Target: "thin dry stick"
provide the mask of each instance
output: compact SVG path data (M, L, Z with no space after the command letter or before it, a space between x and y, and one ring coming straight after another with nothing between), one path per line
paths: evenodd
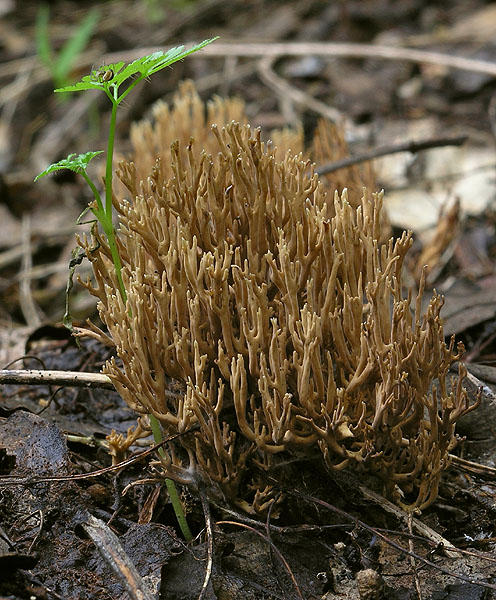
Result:
M106 389L115 391L115 388L110 378L106 375L99 373L82 372L49 370L15 370L5 369L0 371L0 384L29 385L42 385L74 387L97 389ZM172 399L177 399L179 392L167 389L163 392Z
M235 510L226 506L211 502L212 505L219 511L239 520L241 522L243 522L253 527L265 528L267 526L260 521L258 521L247 516L246 513L242 513ZM280 534L284 534L288 532L288 527L283 527L277 526L270 523L269 526L271 530L276 532ZM305 525L304 531L310 531Z
M31 239L31 244L32 254L40 250L40 248L61 243L66 241L68 236L74 233L74 227L69 228L60 228L57 233L51 232L44 233L35 229L36 237L41 239L37 241ZM0 253L0 268L6 267L22 259L23 253L23 244L20 243ZM29 174L19 175L21 179Z
M0 118L4 131L8 132L16 111L20 97L16 97L10 102L5 104L2 108ZM30 85L30 81L32 73L31 71L26 71L22 72L18 72L13 84L18 86L22 89L26 89Z
M293 42L271 43L227 43L217 42L203 49L199 57L212 56L218 56L223 57L227 55L233 56L252 57L259 56L266 57L311 55L327 57L337 57L380 58L388 60L402 60L410 62L435 64L457 69L485 73L496 77L496 64L492 62L466 58L442 53L392 46L369 44L329 42ZM141 56L143 50L139 50L137 55ZM119 53L118 60L124 60ZM149 48L143 52L150 53Z
M386 534L390 534L406 538L411 538L429 546L433 548L433 552L445 551L447 549L452 550L458 554L473 556L482 560L485 560L489 562L496 563L496 557L490 554L458 548L451 545L446 549L435 542L419 535L411 534L407 532L383 528L377 528L377 530Z
M439 147L450 146L462 146L467 140L469 136L463 135L464 136L433 138L433 139L407 142L402 144L390 145L375 149L360 155L344 158L318 167L315 171L318 175L328 174L343 168L384 156L402 152L407 152L414 153L425 150Z
M208 500L204 489L200 487L198 491L200 497L205 520L205 526L207 538L207 562L203 584L197 600L203 600L205 597L212 573L214 548L213 530L210 509Z
M26 354L21 356L20 356L12 360L4 366L5 371L7 369L17 362L27 360L31 360L39 362L43 368L44 369L46 369L46 365L44 361L42 359L35 355Z
M109 377L103 374L82 372L43 370L10 370L0 370L0 384L39 385L56 385L72 387L95 388L100 388L114 390L115 389Z
M314 111L324 117L333 122L339 123L343 122L344 118L343 114L335 108L331 107L307 94L301 90L294 87L289 84L275 73L272 68L273 64L277 60L278 56L268 56L259 61L258 66L258 71L260 76L264 83L273 89L283 98L291 98L294 102Z
M471 461L461 458L455 455L450 454L449 457L454 467L457 467L461 470L468 473L491 480L496 479L496 468L484 465Z
M230 56L247 57L292 56L312 55L327 57L343 57L382 58L388 60L404 60L410 62L437 64L451 68L483 73L496 77L496 64L490 62L422 50L389 46L351 43L327 42L320 42L252 43L218 43L204 48L200 56L207 57L221 57ZM159 50L164 50L163 46L148 48L138 48L126 53L119 52L107 54L103 62L107 63L117 62L121 60L130 61ZM11 61L1 66L0 76L7 76L16 74L21 69L31 69L36 60L30 57L16 61ZM19 93L17 89L9 94L5 93L10 86L6 86L0 93L0 106L9 101ZM95 52L92 51L81 55L81 65L91 65L95 59ZM49 78L48 73L37 69L32 76L41 81Z
M30 88L43 82L51 80L51 75L47 69L40 65L38 57L34 56L30 56L24 58L11 60L0 65L0 79L28 73L28 79L22 78L20 82L17 77L13 82L0 87L0 108L9 103L15 102ZM103 46L98 47L94 46L90 51L81 54L78 58L78 67L90 66L101 57Z
M239 58L236 56L226 56L224 63L224 66L222 74L222 83L220 87L219 94L222 97L227 97L229 94L231 86L232 85L239 61Z
M416 562L413 554L415 554L414 549L414 538L410 537L408 541L409 549L411 553L410 560L414 577L415 586L418 600L422 600L422 592L420 584ZM413 535L412 528L412 524L413 514L409 512L408 519L408 529L411 536Z
M72 101L70 110L61 118L45 127L31 149L30 154L32 165L34 172L38 172L44 169L47 163L53 162L57 158L60 151L60 147L68 143L68 141L78 135L84 122L84 116L88 114L90 107L95 101L94 95L84 95Z
M10 248L4 252L0 253L0 268L4 269L4 267L16 262L20 259L22 259L23 253L23 245L19 244Z
M4 476L0 475L0 486L6 486L17 485L30 486L39 483L47 483L69 481L76 481L95 478L107 473L117 472L124 468L137 462L148 456L169 442L198 429L197 425L185 432L172 435L168 437L159 443L141 452L122 461L118 464L102 468L92 472L69 475L58 475L42 477L28 476L29 477L6 475Z
M272 542L271 531L271 526L270 522L272 511L279 499L282 494L279 492L275 498L271 502L267 514L265 526L266 535L268 540ZM272 564L275 574L281 588L284 589L284 587L281 583L280 579L276 570L276 565L274 559L274 554L270 548L270 555Z
M399 520L408 525L410 518L410 514L406 512L385 498L364 486L359 486L360 493L367 499L372 501L379 505L384 510L392 514ZM447 549L451 546L449 541L431 528L418 519L412 517L411 524L415 529L419 533L426 538L436 544L436 546L442 546L446 554L450 558L457 558L461 555L457 552L453 552Z

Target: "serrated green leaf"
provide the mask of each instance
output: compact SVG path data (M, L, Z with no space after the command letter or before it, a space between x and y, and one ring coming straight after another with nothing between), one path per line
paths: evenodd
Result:
M104 90L104 84L93 79L91 76L87 75L82 78L82 80L74 84L55 89L54 92L65 92L82 91L95 89L98 90Z
M68 169L74 172L79 173L86 171L89 163L94 157L102 153L104 151L90 151L83 154L76 155L75 153L71 154L66 158L59 161L49 166L42 172L37 175L34 181L35 181L51 173L59 170Z
M205 40L202 42L184 51L184 46L173 48L166 52L157 52L145 58L144 65L146 68L145 76L148 76L190 55L191 54L200 50L217 39L219 38L217 37Z
M119 85L137 74L142 75L143 71L142 63L144 57L143 57L130 63L119 73L114 78L114 82Z
M166 59L170 60L174 62L184 49L184 45L178 47L172 48L165 52L163 51L158 51L152 54L144 56L130 63L119 75L118 79L120 83L124 82L128 78L138 73L143 78L147 77L151 73L153 68L157 66Z
M215 37L204 41L186 50L181 46L175 47L165 51L158 51L140 58L127 65L118 75L114 76L113 80L117 86L138 73L142 80L143 79L172 64L201 49L219 38Z

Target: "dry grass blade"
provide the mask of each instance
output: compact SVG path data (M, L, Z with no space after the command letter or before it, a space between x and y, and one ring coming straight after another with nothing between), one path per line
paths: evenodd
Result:
M409 557L412 569L417 597L418 600L422 600L422 592L421 588L416 560L413 555L415 554L414 549L414 540L411 536L408 541L410 553L413 554ZM413 514L409 512L408 519L408 529L410 534L412 534L412 526Z
M97 548L104 561L108 564L125 589L131 600L154 600L154 597L149 590L134 564L125 551L118 538L104 522L91 515L89 515L86 521L80 525L93 542Z
M205 519L205 524L207 539L208 554L204 580L202 586L198 599L199 600L204 600L212 574L214 550L214 546L213 529L209 504L206 494L203 488L199 488L199 494Z
M477 476L492 480L496 479L496 468L485 465L480 464L475 462L464 459L455 455L450 455L450 459L452 462L453 466L457 467L462 470L473 475L477 475Z
M446 555L451 558L457 558L460 552L451 550L451 545L448 540L418 519L405 512L402 509L378 494L364 486L360 486L359 489L361 494L368 500L372 501L407 525L412 525L417 532L422 534L424 540L427 539L434 543L438 547L442 547Z

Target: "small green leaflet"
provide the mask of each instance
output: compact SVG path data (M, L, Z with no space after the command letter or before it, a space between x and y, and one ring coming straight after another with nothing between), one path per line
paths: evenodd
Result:
M122 62L106 65L101 68L107 71L111 71L114 75L112 79L108 81L103 81L99 75L100 70L93 70L90 75L84 76L81 81L64 87L55 89L54 92L61 92L82 91L95 89L96 90L108 90L111 84L115 87L118 78L116 76L126 63Z
M123 61L116 63L102 66L100 70L93 70L91 74L83 77L82 80L75 84L56 89L55 92L64 92L81 91L94 89L106 91L110 88L118 89L120 85L132 77L137 76L137 81L143 80L160 70L174 63L203 48L217 39L216 37L204 41L186 50L181 46L169 49L168 51L159 51L154 53L140 58L126 65ZM99 75L103 71L112 73L112 77L106 81Z
M59 161L49 166L43 171L36 176L35 181L53 172L64 169L68 169L76 173L81 173L86 171L89 163L96 156L103 153L103 151L90 151L83 154L76 155L76 153L71 154L66 158Z

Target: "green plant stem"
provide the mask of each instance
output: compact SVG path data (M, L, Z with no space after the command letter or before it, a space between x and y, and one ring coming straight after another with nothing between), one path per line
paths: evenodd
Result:
M182 504L175 484L173 480L166 478L166 487L181 531L186 541L192 541L193 537L185 516ZM149 417L155 444L157 444L163 441L162 433L158 419L154 415L150 414ZM165 459L166 455L162 447L157 450L160 456Z
M108 241L122 299L126 303L127 295L122 277L122 265L116 242L115 231L112 220L112 194L113 160L117 113L118 105L123 98L137 82L136 82L119 98L108 95L112 102L112 109L109 132L106 162L105 189L105 209L97 211L96 215L101 224ZM170 479L166 478L166 484L169 495L179 526L184 537L187 541L191 541L193 537L188 525L175 483ZM155 442L160 443L163 439L159 422L151 413L149 417ZM99 209L102 204L97 191L92 187ZM165 451L161 447L158 454L165 456Z
M181 501L174 481L170 478L166 478L165 481L170 500L179 526L186 541L189 542L194 538L188 525Z
M122 94L117 98L117 102L119 103L123 101L128 94L133 90L136 85L145 79L145 77L141 75L142 76L137 76L136 78Z
M193 537L187 522L180 498L174 481L166 477L166 485L173 509L179 526L186 541L191 541ZM127 299L127 295L122 278L122 265L118 251L115 238L115 230L111 221L105 223L101 221L102 226L107 237L115 269L119 284L121 296L125 303ZM162 433L159 422L153 414L148 414L155 443L157 444L163 441ZM161 446L158 451L160 456L166 458L165 452Z
M115 231L112 222L110 224L110 231L105 231L109 245L112 257L122 299L125 304L127 299L127 295L123 281L122 276L122 265L119 253L117 247L115 236Z
M101 221L101 217L103 216L104 212L102 201L99 193L96 187L85 171L81 171L81 174L88 184L94 196L95 200L97 204L97 210L93 210L93 212L99 221Z
M127 299L127 295L122 278L122 265L116 242L115 231L112 220L112 214L105 211L103 207L101 198L99 193L95 186L85 171L82 171L82 175L90 187L97 203L97 208L92 209L95 216L101 224L108 241L114 266L115 271L118 281L121 297L125 303Z
M112 212L112 188L113 166L113 159L116 124L118 102L116 99L112 99L112 109L109 130L106 164L105 187L105 210L106 216L111 218Z

